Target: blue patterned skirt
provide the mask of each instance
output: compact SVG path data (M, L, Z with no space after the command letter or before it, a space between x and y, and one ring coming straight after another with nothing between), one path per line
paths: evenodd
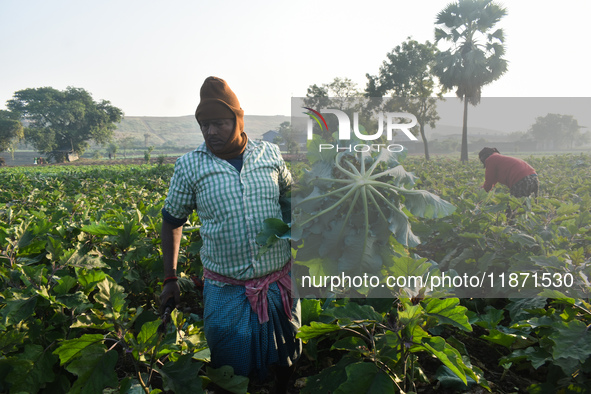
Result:
M283 306L281 296L277 283L272 283L269 287L267 296L269 321L263 324L259 323L258 315L253 311L245 293L245 287L229 285L219 286L206 279L204 286L204 331L211 353L211 359L212 367L217 368L226 365L233 366L235 374L249 376L252 372L256 373L259 379L265 379L268 372L268 367L274 364L282 366L290 366L300 357L302 346L300 340L295 338L300 325L301 308L299 299L294 299L291 320L286 316Z

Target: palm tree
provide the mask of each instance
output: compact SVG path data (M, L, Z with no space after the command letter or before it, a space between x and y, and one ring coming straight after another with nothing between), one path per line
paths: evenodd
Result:
M506 9L498 5L491 0L460 0L450 4L438 14L436 19L435 42L445 41L450 43L451 47L438 55L434 71L439 78L442 85L447 89L456 88L456 94L464 103L464 108L461 153L461 162L468 161L467 130L467 122L468 104L477 105L480 101L482 87L500 78L507 71L507 61L502 58L505 52L504 43L504 34L502 28L493 30L495 25L507 14Z

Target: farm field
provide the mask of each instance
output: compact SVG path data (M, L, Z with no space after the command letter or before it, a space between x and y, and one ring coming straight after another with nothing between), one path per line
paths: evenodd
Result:
M214 370L208 366L209 353L202 329L200 294L191 277L201 275L199 221L195 214L185 226L179 261L180 283L184 293L181 308L172 312L172 321L161 334L157 302L163 276L160 252L160 213L173 169L172 164L140 165L12 167L0 169L0 393L156 393L160 392L197 393L211 389L213 382L234 392L270 392L270 385L235 376L225 368ZM589 299L546 289L541 284L536 297L515 297L497 286L492 293L468 297L433 297L425 293L387 298L302 298L302 328L299 335L304 342L304 351L291 386L292 393L429 392L449 393L586 392L591 385L591 310ZM481 190L485 171L476 159L466 165L448 157L437 157L428 162L419 157L407 157L401 164L417 177L414 188L429 191L456 208L439 218L410 215L410 227L421 243L395 247L407 266L425 274L424 262L432 262L440 271L478 274L486 268L519 274L534 267L553 277L573 276L588 296L591 261L591 157L585 153L524 158L539 172L541 193L537 199L514 199L499 185L489 194ZM301 170L296 164L292 171L299 177ZM517 278L510 285L521 286Z

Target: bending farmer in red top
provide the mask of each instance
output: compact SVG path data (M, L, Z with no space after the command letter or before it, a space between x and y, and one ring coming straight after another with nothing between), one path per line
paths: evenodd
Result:
M517 158L501 155L497 149L485 147L479 153L479 157L485 168L485 184L482 186L488 193L497 182L510 188L510 194L516 197L525 197L529 196L533 193L536 198L538 194L539 186L538 176L535 171L529 164L522 160Z

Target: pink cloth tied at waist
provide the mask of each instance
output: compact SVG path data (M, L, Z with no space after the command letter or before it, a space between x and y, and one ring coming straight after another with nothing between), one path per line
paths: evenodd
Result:
M281 270L273 272L265 276L248 280L240 280L224 276L204 268L204 277L208 279L217 281L233 285L245 287L245 293L250 303L252 309L258 316L259 323L262 324L269 321L267 292L270 284L277 282L280 292L285 313L291 321L292 296L291 291L291 278L289 274L291 269L291 259Z

